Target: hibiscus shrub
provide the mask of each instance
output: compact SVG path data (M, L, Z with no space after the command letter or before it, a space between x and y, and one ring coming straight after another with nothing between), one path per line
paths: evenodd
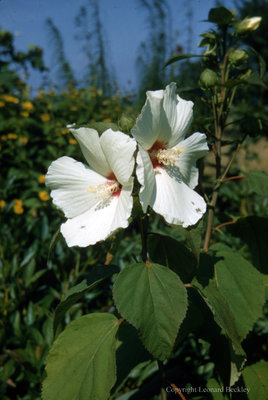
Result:
M265 284L267 280L267 208L268 176L264 171L248 171L239 158L239 150L249 146L249 132L240 121L244 118L246 106L237 101L237 93L245 99L250 84L267 89L261 75L251 71L247 48L239 48L240 40L257 27L261 19L256 17L239 22L231 10L220 7L210 11L209 19L216 29L204 34L200 45L206 47L199 89L183 92L172 83L156 91L148 91L146 101L135 122L119 98L107 99L96 89L71 89L61 94L41 92L32 102L17 91L2 94L2 104L9 104L1 118L5 181L1 195L3 245L1 251L3 290L2 303L4 316L0 334L3 344L1 393L3 398L40 399L39 384L43 380L42 396L43 400L130 399L245 399L267 398L267 357L267 321L265 317ZM266 123L264 113L260 111L252 116L262 128ZM190 56L181 54L168 60L168 64ZM19 143L20 135L29 140Z

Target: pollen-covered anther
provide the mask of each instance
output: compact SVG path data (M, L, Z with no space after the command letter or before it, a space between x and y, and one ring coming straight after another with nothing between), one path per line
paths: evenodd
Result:
M155 156L158 162L163 165L166 166L174 165L178 160L179 155L185 150L178 146L176 148L170 149L161 149L157 151Z
M120 184L116 181L107 181L106 183L100 184L96 186L91 185L87 188L87 192L96 194L99 200L106 200L108 199L114 194L120 190Z

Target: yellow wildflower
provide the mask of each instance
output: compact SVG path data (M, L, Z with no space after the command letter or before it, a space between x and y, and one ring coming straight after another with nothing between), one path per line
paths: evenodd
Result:
M14 203L13 208L15 214L22 214L24 212L23 203L20 199L14 199Z
M4 208L6 203L5 200L0 200L0 209L3 209Z
M46 191L42 191L38 193L39 198L43 201L47 201L51 198L50 197Z
M56 126L58 127L62 125L60 122L56 122Z
M6 135L2 135L1 138L2 141L6 141L7 137Z
M103 120L103 122L110 123L111 121L111 119L109 118L107 118Z
M24 117L28 117L29 116L29 112L27 111L23 111L19 114Z
M70 133L69 129L65 128L67 129L63 129L61 132L62 136L63 135Z
M39 175L38 180L38 182L42 184L45 183L45 176L46 175L43 174Z
M50 119L50 118L49 114L45 113L42 113L44 114L40 114L42 115L40 116L42 121L45 122L49 121Z
M71 111L77 111L77 107L75 106L73 106L69 109L71 109Z
M21 144L25 144L29 142L27 141L30 140L26 137L21 137L20 136L19 141Z
M9 95L5 95L5 94L1 96L1 99L7 102L15 103L19 103L19 99L14 96Z
M7 136L8 139L14 140L18 138L18 135L14 133L8 133Z
M23 109L29 111L29 112L33 111L34 107L32 103L29 101L24 101L26 102L22 102L21 105Z
M5 106L5 102L1 101L0 102L0 108Z
M70 145L71 144L76 144L77 142L75 139L71 138L69 140Z

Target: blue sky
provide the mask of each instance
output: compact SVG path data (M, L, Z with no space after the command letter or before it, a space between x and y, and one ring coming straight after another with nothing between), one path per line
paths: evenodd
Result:
M51 18L60 31L64 39L64 46L66 56L78 74L82 73L81 68L83 64L84 57L74 37L76 32L74 20L81 6L85 6L88 0L0 0L1 27L16 34L15 47L20 50L26 50L29 44L35 44L43 49L45 62L50 67L53 63L53 47L49 41L48 32L45 22L47 18ZM137 0L98 0L100 8L100 16L103 26L108 49L109 59L114 69L120 89L136 87L136 61L139 44L146 39L147 29L146 14L139 5ZM172 30L178 32L178 43L185 48L187 39L187 30L188 24L186 16L187 10L187 3L191 2L193 11L192 38L191 50L194 54L198 50L197 46L200 39L199 35L210 27L209 23L201 22L207 19L209 9L215 5L215 0L168 0L172 13ZM30 83L34 88L40 85L40 76L36 74L31 74ZM234 8L232 0L223 0L222 3L229 8Z

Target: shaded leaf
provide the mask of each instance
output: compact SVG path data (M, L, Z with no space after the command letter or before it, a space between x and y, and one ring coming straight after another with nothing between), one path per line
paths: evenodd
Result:
M248 83L256 86L260 86L266 89L267 89L267 87L265 83L258 73L256 72L254 72L246 79Z
M194 282L200 293L214 315L215 320L232 342L235 353L244 356L244 352L240 344L252 327L255 322L262 314L262 309L265 299L264 288L261 275L253 266L240 255L234 252L226 246L222 245L215 245L211 247L216 251L217 258L213 258L206 255L201 257L199 270L197 278Z
M184 286L177 275L172 271L162 265L152 264L137 263L128 266L120 272L115 281L113 294L116 306L123 317L127 319L133 326L140 331L142 341L145 346L154 357L161 360L166 359L171 353L179 327L185 316L187 308L187 294Z
M91 290L99 283L113 274L119 272L119 267L108 265L110 266L94 266L89 273L86 279L80 283L71 288L63 295L60 303L57 307L55 311L54 324L54 333L58 326L64 315L73 304L74 304L82 297Z
M132 369L142 362L146 361L151 359L151 356L146 350L139 339L137 330L132 326L128 324L121 324L119 328L117 342L116 360L117 366L117 379L115 387L116 389L115 393L117 393L120 389L124 383Z
M165 265L170 268L179 275L184 283L189 283L192 279L196 270L196 261L194 256L191 251L187 249L185 245L180 242L165 235L157 234L153 233L148 235L148 248L149 254L153 262L157 262L158 264Z
M249 186L251 190L258 194L263 196L268 197L268 174L264 172L257 170L253 170L245 174Z
M253 326L256 321L262 314L262 310L265 300L265 293L262 278L259 272L246 260L239 254L226 246L224 249L218 245L211 246L216 252L216 256L221 259L215 264L215 281L219 291L226 300L236 321L238 331L242 338L244 339Z
M259 271L263 273L268 274L268 245L267 247L268 239L268 218L261 217L255 216L250 216L245 218L241 218L234 224L227 227L228 230L232 235L240 237L244 243L246 243L248 247L251 254L251 260L254 265Z
M195 57L203 57L203 55L193 54L180 54L173 56L170 58L168 60L164 65L164 67L169 66L167 65L173 64L173 63L181 60L190 58Z
M208 21L211 22L218 24L220 26L226 25L233 20L233 16L232 12L224 7L218 7L216 8L211 8L209 12L209 14Z
M249 389L248 396L249 400L264 399L268 399L268 362L261 361L257 363L246 367L242 374L245 382L245 386Z
M85 315L70 323L55 341L49 354L46 368L47 376L43 385L43 400L105 400L109 398L109 393L115 382L116 378L116 366L115 359L116 343L115 336L119 326L120 321L115 318L112 314L101 313Z

